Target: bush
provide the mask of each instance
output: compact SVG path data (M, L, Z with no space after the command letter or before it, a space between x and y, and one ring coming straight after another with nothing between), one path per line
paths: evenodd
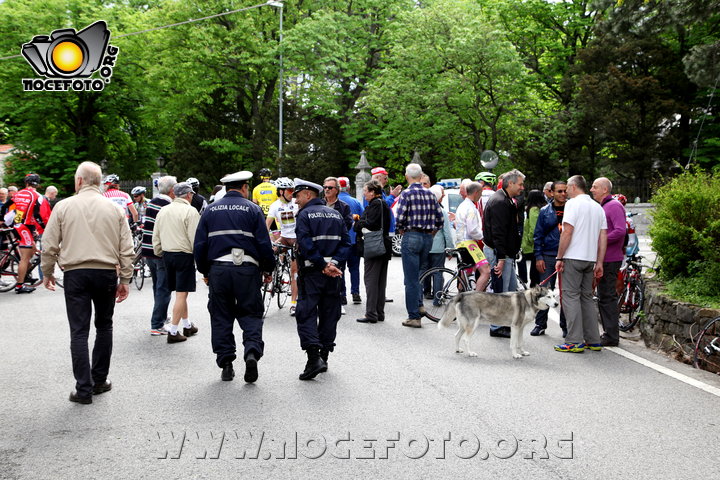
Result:
M720 290L720 174L711 175L700 172L692 173L688 172L675 178L669 183L660 188L650 201L656 205L649 233L652 240L653 248L662 259L662 277L667 280L672 280L676 283L686 281L685 287L698 296L709 297L718 297Z

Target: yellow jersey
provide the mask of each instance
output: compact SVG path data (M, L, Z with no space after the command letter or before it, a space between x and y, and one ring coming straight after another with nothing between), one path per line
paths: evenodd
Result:
M258 204L262 209L263 212L267 217L270 206L277 200L277 191L275 186L268 181L261 183L254 188L252 194L252 198L253 202Z

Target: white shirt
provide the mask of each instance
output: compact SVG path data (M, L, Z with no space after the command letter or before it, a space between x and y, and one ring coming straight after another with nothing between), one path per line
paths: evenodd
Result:
M476 205L470 198L466 197L458 207L455 213L455 217L456 237L458 242L469 240L482 240L483 236L482 221Z
M597 255L599 235L601 230L607 230L607 223L605 214L601 206L585 193L568 200L565 206L563 217L563 224L570 224L574 228L570 244L564 254L563 258L593 262L597 261Z
M289 203L281 199L276 200L270 207L267 216L275 218L276 222L280 227L281 231L281 236L284 238L296 238L295 230L296 218L299 208L295 201L294 197Z

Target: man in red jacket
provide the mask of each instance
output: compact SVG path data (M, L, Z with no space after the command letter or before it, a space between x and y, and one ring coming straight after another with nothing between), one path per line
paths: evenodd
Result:
M30 173L25 176L25 188L17 192L13 199L16 207L15 228L20 238L19 249L21 258L18 267L18 274L15 289L17 294L34 292L35 288L24 284L30 261L36 251L34 235L42 234L49 216L48 210L41 207L45 198L38 193L36 189L41 180L38 174Z

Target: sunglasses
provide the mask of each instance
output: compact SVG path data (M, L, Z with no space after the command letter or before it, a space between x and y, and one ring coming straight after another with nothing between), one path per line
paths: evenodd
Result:
M326 190L331 190L337 188L333 186L323 186L323 189Z

